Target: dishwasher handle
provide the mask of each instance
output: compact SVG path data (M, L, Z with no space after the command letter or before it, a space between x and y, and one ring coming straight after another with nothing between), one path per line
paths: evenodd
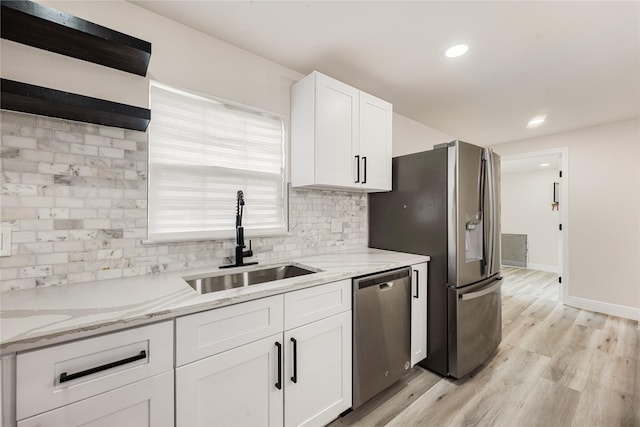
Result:
M406 277L410 277L410 268L401 268L403 269L394 270L377 274L354 279L354 290L360 290L372 286L387 284L396 280L401 279ZM382 286L380 286L380 290L384 290Z

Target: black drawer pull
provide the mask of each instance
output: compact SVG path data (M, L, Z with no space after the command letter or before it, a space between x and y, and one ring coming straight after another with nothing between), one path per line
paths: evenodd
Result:
M355 181L355 183L359 183L360 181L360 157L359 155L355 155L356 162L357 168L357 178Z
M414 269L413 272L415 273L416 277L416 292L414 296L414 298L419 299L419 270Z
M283 389L282 388L282 373L281 369L282 363L282 355L281 351L282 349L282 345L278 342L275 343L275 344L277 348L277 364L278 362L277 371L277 375L278 379L275 385L275 387L279 390Z
M68 374L64 372L60 374L59 381L61 383L73 380L81 377L86 376L116 367L146 358L147 354L145 350L142 350L138 355L127 358L117 361L72 374Z
M293 344L293 377L292 375L291 380L293 383L297 383L297 340L294 338L290 339Z

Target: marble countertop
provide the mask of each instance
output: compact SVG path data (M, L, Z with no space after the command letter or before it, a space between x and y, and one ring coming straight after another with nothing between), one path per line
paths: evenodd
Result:
M306 265L323 271L318 273L200 295L187 284L182 278L210 273L221 274L217 267L164 273L124 279L106 280L74 285L56 286L9 292L0 294L0 354L18 352L166 319L313 286L428 261L429 257L425 256L365 248L282 261ZM233 269L233 272L263 268L274 263Z

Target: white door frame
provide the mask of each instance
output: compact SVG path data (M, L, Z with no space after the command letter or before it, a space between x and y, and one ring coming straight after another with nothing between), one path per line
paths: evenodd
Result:
M568 148L564 147L539 151L500 156L503 161L513 160L552 155L560 155L560 169L563 177L559 177L560 183L560 204L559 208L562 227L561 235L562 249L560 253L559 268L559 275L562 279L560 286L559 296L561 304L566 304L569 294L568 290L570 281L569 262L569 234L570 230L569 225L569 203L568 178L569 174L568 159Z

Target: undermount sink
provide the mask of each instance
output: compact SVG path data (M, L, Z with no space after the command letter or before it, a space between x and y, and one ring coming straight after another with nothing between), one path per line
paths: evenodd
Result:
M195 290L201 294L248 286L315 273L321 271L311 267L292 264L280 265L240 272L214 275L205 277L185 278L185 281Z

